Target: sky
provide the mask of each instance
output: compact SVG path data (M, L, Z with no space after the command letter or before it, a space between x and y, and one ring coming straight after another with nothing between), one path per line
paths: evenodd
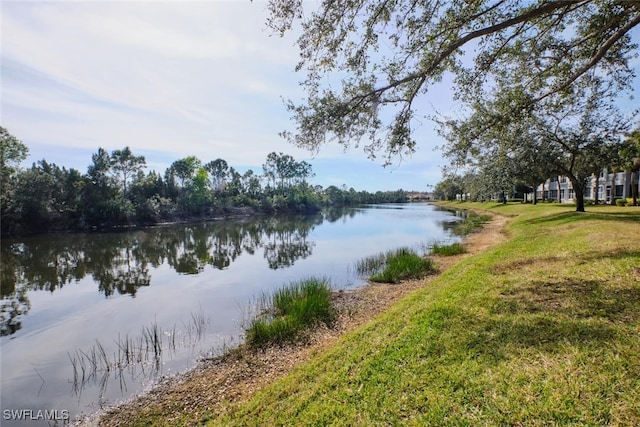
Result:
M369 191L406 190L427 191L441 179L441 167L447 164L436 147L443 143L431 122L426 119L414 129L419 151L384 168L381 160L371 161L361 149L343 150L342 146L328 144L314 153L297 148L280 137L278 132L295 129L283 100L301 100L304 95L298 83L305 76L294 72L299 56L293 33L279 38L266 28L266 3L256 0L198 1L23 1L1 0L0 4L1 36L0 124L29 147L29 156L23 166L42 159L85 173L93 155L101 147L109 151L129 146L134 154L146 156L147 169L163 173L173 161L194 155L204 163L221 157L242 174L248 168L259 174L269 152L281 152L311 163L315 175L309 182L326 187L332 185ZM447 81L432 90L422 106L425 114L456 111Z

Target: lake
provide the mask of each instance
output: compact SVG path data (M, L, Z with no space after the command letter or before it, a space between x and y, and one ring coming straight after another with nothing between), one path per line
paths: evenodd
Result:
M202 223L174 225L110 233L47 235L16 239L3 239L1 243L2 317L1 322L2 425L49 425L51 420L92 413L106 406L125 400L150 388L162 377L182 372L194 366L200 358L217 355L225 348L239 344L253 305L259 297L289 283L313 276L327 278L336 289L351 289L367 283L353 271L355 262L365 257L400 247L411 247L424 254L434 242L448 244L460 240L451 229L460 216L428 204L373 205L324 211L315 215L227 219Z

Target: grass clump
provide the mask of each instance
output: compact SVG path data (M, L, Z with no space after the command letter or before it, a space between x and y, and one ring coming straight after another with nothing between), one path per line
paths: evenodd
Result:
M246 342L249 347L260 348L272 345L280 345L300 339L309 328L317 324L323 323L329 325L333 320L335 311L331 301L331 285L327 279L310 278L293 283L277 290L270 296L264 296L260 302L261 314L253 319L246 331Z
M456 223L453 229L453 233L460 236L465 236L471 233L484 224L491 220L491 215L481 215L473 211L468 211L466 218Z
M384 268L379 272L370 276L370 280L374 282L393 283L397 283L403 280L412 279L418 279L423 277L435 270L434 264L431 259L420 256L413 250L406 248L402 248L387 253L385 259Z
M434 243L431 249L431 253L434 255L447 256L452 256L460 254L466 253L466 249L464 247L461 243L455 243L448 245L442 245Z

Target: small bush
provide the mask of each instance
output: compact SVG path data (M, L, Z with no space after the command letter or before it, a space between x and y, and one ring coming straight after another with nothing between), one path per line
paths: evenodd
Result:
M398 250L394 253L388 255L384 269L380 272L371 276L370 280L376 282L393 283L397 283L403 280L421 278L434 271L435 268L432 259L421 257L413 251L409 249L404 248Z
M431 253L435 255L446 256L451 256L465 253L467 251L461 243L456 243L448 245L440 245L436 243L432 246Z
M319 323L330 324L334 317L334 309L331 302L331 286L326 279L309 278L299 282L295 282L276 291L269 297L264 297L262 303L262 314L253 319L246 331L246 343L251 347L263 347L273 344L281 345L299 339L307 329Z
M617 206L622 207L627 205L627 200L625 199L616 199L615 202Z

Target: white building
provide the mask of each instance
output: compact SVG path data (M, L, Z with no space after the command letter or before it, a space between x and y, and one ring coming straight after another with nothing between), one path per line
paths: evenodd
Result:
M639 184L637 173L635 179L635 183L631 183L631 172L624 172L610 173L604 168L598 177L592 176L585 189L584 196L584 200L596 200L596 195L599 203L612 203L613 200L620 198L632 198L632 185L635 185L637 189ZM566 177L561 176L554 180L549 179L537 188L537 195L538 200L555 200L559 202L573 202L574 196L574 190L572 184Z

